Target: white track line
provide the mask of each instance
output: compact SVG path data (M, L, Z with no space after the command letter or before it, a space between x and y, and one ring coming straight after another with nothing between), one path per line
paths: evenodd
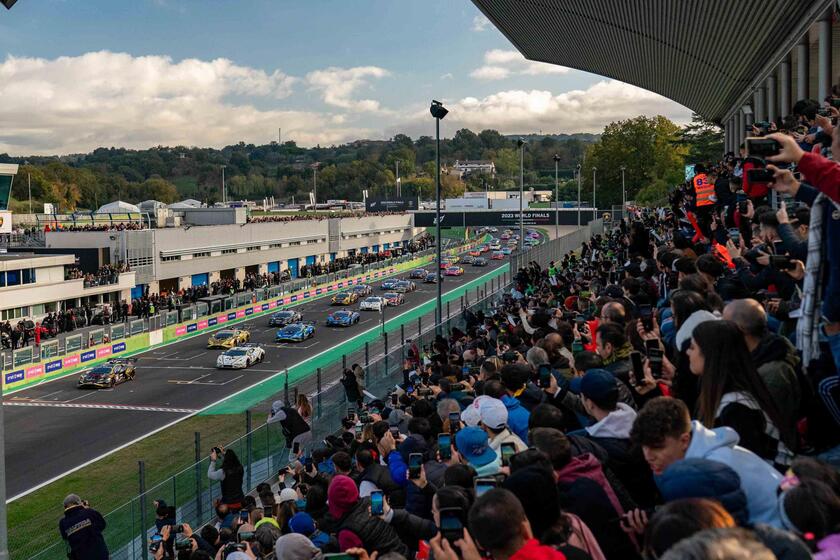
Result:
M162 407L121 405L105 404L73 404L57 402L17 401L3 403L6 406L48 407L56 408L95 409L148 412L161 412L180 413L187 414L196 412L196 409L189 409Z

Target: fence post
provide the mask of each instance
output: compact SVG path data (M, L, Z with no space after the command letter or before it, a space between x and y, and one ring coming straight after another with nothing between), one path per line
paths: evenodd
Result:
M446 306L446 313L447 321L449 320L450 316L450 301L447 301Z
M400 327L400 334L401 344L404 345L405 343L405 331L404 324L401 324Z
M418 317L417 332L418 343L419 343L419 339L422 333L422 317Z
M289 395L288 373L287 369L285 373L284 388L284 400L285 406L290 406Z
M146 498L145 494L146 490L145 479L145 464L143 460L139 460L138 463L139 488L140 510L140 535L142 544L146 542Z
M347 369L347 359L346 354L342 354L342 372Z
M460 298L461 308L462 312L465 308L465 298L463 294Z
M195 463L195 476L196 498L196 510L197 516L196 521L200 521L203 520L202 510L201 471L200 463L202 458L201 455L201 441L200 432L196 431L194 435Z
M252 414L249 408L246 412L246 460L247 458L246 467L246 471L247 489L252 487L252 433Z
M386 357L388 353L388 336L387 332L385 332L383 333L384 345L384 350Z
M321 395L322 387L321 368L319 367L316 371L316 385L317 413L317 417L321 417Z
M369 354L369 342L367 341L366 340L364 348L365 352L365 364L366 368L370 365Z
M480 287L478 286L476 286L476 299L479 300L481 299L480 292Z

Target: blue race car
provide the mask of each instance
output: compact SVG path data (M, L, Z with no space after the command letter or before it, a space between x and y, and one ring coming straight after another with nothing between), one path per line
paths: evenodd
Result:
M394 288L399 280L397 279L386 279L388 280L383 281L380 287L383 290L389 291L394 289Z
M308 323L299 322L290 324L277 331L275 338L275 342L301 342L313 336L315 331L314 323Z
M358 323L360 319L360 314L355 311L345 309L341 309L329 314L326 320L326 326L335 326L346 327Z

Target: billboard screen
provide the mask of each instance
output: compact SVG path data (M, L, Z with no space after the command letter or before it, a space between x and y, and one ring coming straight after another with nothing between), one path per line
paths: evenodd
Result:
M8 210L13 177L13 175L0 175L0 211Z
M365 202L365 210L368 212L383 212L387 211L396 212L402 212L416 210L418 209L418 202L416 198L400 197L393 197L389 198L368 198Z
M497 226L515 228L519 227L519 211L475 211L471 212L447 211L441 213L441 227L460 227ZM537 211L529 210L523 212L523 224L527 226L542 226L555 225L556 221L561 225L576 225L578 221L577 210L562 209L558 212L546 209ZM435 212L416 212L414 216L414 227L435 227ZM589 209L581 209L581 223L586 225L593 215L593 211Z

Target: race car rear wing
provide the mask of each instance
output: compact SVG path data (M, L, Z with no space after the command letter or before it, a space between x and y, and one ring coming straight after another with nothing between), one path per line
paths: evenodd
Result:
M239 345L239 348L248 348L253 347L258 348L262 345L258 343L248 342L247 343L243 343Z
M133 357L126 358L117 358L109 359L106 363L115 364L128 364L133 365L137 363L137 358Z

